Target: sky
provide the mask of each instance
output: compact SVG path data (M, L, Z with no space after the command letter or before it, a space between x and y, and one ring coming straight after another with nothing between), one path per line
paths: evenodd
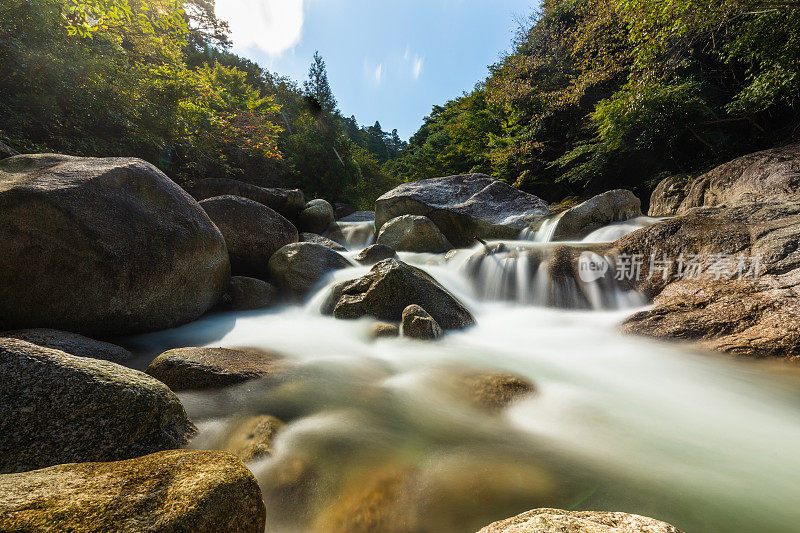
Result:
M318 50L326 62L329 80L343 116L355 115L361 125L371 125L379 120L385 132L397 128L402 139L407 139L416 132L433 105L441 104L471 89L487 76L487 67L499 59L503 51L508 50L519 18L527 17L538 2L528 0L216 0L217 16L231 23L233 51L255 61L265 68L301 82L306 79L314 51Z

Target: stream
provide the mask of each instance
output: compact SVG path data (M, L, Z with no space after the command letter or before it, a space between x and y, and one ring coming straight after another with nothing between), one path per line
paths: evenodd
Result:
M292 380L279 384L255 381L223 390L178 395L200 431L191 446L214 449L236 421L247 415L271 414L287 423L274 442L274 455L248 463L260 483L267 505L267 532L345 531L363 515L377 514L386 531L470 532L496 520L538 507L624 511L667 521L686 532L791 532L800 524L800 483L795 476L800 467L800 377L783 367L694 352L681 346L621 335L615 330L622 319L647 305L643 297L605 284L593 290L605 293L589 309L577 308L574 292L593 293L581 284L559 288L558 306L540 297L555 282L519 266L524 257L486 258L476 274L465 267L480 245L452 256L400 253L401 260L424 269L461 300L475 316L478 325L431 343L399 338L373 340L368 333L375 320L344 321L321 315L319 308L332 284L364 275L370 268L358 266L333 273L306 303L255 312L212 314L181 328L132 338L125 344L140 355L139 369L167 348L189 346L257 347L280 353L298 363ZM534 383L536 391L498 414L481 411L460 399L454 377L467 369L513 373ZM585 242L608 242L656 220L635 220L599 229ZM506 247L549 248L546 229ZM362 231L349 256L369 242ZM511 286L494 282L514 278Z

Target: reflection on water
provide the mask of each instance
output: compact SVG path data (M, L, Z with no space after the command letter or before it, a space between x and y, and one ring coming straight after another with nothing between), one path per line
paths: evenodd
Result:
M449 261L421 254L402 254L404 259L423 267L463 301L476 316L477 326L428 343L401 339L369 340L371 320L338 321L317 312L325 287L305 305L262 312L211 316L181 329L136 338L136 345L150 351L179 345L250 346L281 352L298 363L290 378L279 382L256 381L221 391L181 394L182 401L201 430L196 447L219 441L235 420L253 414L272 414L287 423L274 442L273 455L249 463L262 487L268 507L268 532L407 531L455 532L474 531L488 522L538 507L617 510L647 515L670 522L688 532L796 532L800 486L794 476L800 465L800 388L794 378L758 365L686 352L677 347L619 335L615 327L630 311L561 310L483 298L480 286L467 276L458 257ZM498 413L480 409L455 392L453 377L463 368L510 373L533 382L537 391ZM327 283L361 275L368 269L359 267L337 272Z

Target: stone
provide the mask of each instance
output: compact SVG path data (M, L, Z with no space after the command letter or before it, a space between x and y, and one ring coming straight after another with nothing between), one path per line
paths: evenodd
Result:
M418 305L410 305L403 310L402 317L402 322L401 331L403 336L420 340L434 340L442 336L444 332L434 318L421 307Z
M336 220L343 222L374 222L375 218L375 211L355 211L355 212L343 217Z
M369 246L357 254L354 258L360 264L369 266L385 259L396 258L397 254L393 248L384 244L375 244Z
M182 532L205 533L262 533L265 527L266 511L259 487L254 477L242 462L231 453L210 451L170 450L124 461L65 464L34 471L0 476L0 531L23 531L140 532L177 533Z
M84 334L91 337L110 337L172 328L197 319L220 300L229 281L230 265L223 236L196 202L153 165L134 158L80 158L54 154L19 155L0 161L0 323L3 329L48 328Z
M216 178L208 178L200 181L193 190L193 196L199 201L218 196L233 195L247 198L267 206L287 218L293 220L305 206L305 198L303 192L298 189L265 188L232 179Z
M474 324L474 319L468 310L451 294L435 280L422 270L395 259L388 259L379 262L363 277L337 284L332 290L322 308L323 313L342 319L355 319L364 316L372 316L382 321L401 322L403 312L409 305L416 304L424 307L443 329L461 329Z
M450 384L453 393L475 407L491 412L498 412L504 409L514 402L520 399L535 393L535 388L533 384L524 378L508 373L488 371L469 371L452 369L448 374L448 378L444 381Z
M389 338L394 338L399 336L400 332L400 328L395 324L384 322L375 323L370 329L369 334L370 339Z
M508 519L495 522L481 529L478 533L682 533L676 528L666 523L654 519L632 514L617 512L583 511L567 511L556 509L535 509Z
M660 181L651 195L648 216L655 217L674 216L679 208L681 203L686 196L686 187L691 181L691 176L687 174L678 174L669 176Z
M315 199L307 203L299 215L299 226L303 232L307 232L320 234L325 232L331 224L335 221L334 210L330 203L321 199Z
M272 284L258 279L239 276L232 276L228 288L220 303L219 308L223 310L236 311L245 311L263 309L269 308L275 306L280 300L279 290Z
M231 452L243 461L250 461L273 455L273 439L284 426L283 422L274 417L266 415L256 415L233 421L225 430L225 434L221 441L214 446L215 449Z
M0 159L3 159L17 155L20 153L13 149L4 143L0 141Z
M336 220L349 216L356 212L356 209L352 205L344 203L333 203L334 211L334 216Z
M200 390L221 388L251 380L269 377L279 377L288 370L289 365L280 355L254 349L201 348L179 348L167 351L155 358L145 372L168 386L172 391Z
M630 191L622 189L615 189L596 196L566 211L560 215L552 237L552 241L569 241L580 240L595 230L614 222L623 221L642 216L640 200Z
M482 174L466 174L416 181L403 184L381 196L376 202L375 226L378 231L391 219L404 215L420 215L429 217L455 247L467 247L473 245L476 238L490 239L499 238L516 238L538 217L549 214L547 203L535 196L523 192L503 182Z
M264 205L246 198L230 195L210 198L200 202L201 206L221 232L225 240L229 255L233 273L239 275L249 275L265 279L268 275L268 263L273 254L285 245L298 242L298 233L296 228L285 218L275 211Z
M121 347L107 342L91 339L78 334L41 328L37 329L17 330L0 332L0 338L12 338L22 340L43 347L61 351L74 356L103 360L120 363L130 360L133 356L131 352Z
M279 287L296 297L304 297L330 272L352 266L350 262L343 256L327 247L318 244L302 242L285 246L276 252L268 263L271 277Z
M16 339L0 339L0 427L0 473L17 472L73 462L121 460L184 446L195 430L178 398L167 386L145 374L107 361L78 357Z
M337 242L330 239L314 233L309 233L305 232L300 234L300 242L308 242L325 246L335 251L347 251L347 249L343 246Z
M386 222L382 227L377 238L377 244L385 245L399 251L430 253L445 253L454 247L431 220L425 216L409 215L404 215Z

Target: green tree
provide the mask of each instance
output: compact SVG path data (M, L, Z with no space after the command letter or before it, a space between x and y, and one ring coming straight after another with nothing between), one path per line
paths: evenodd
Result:
M324 111L331 113L337 113L337 102L334 96L328 80L327 72L325 63L318 51L315 51L312 64L309 69L308 78L304 83L304 91L306 95L314 99Z

